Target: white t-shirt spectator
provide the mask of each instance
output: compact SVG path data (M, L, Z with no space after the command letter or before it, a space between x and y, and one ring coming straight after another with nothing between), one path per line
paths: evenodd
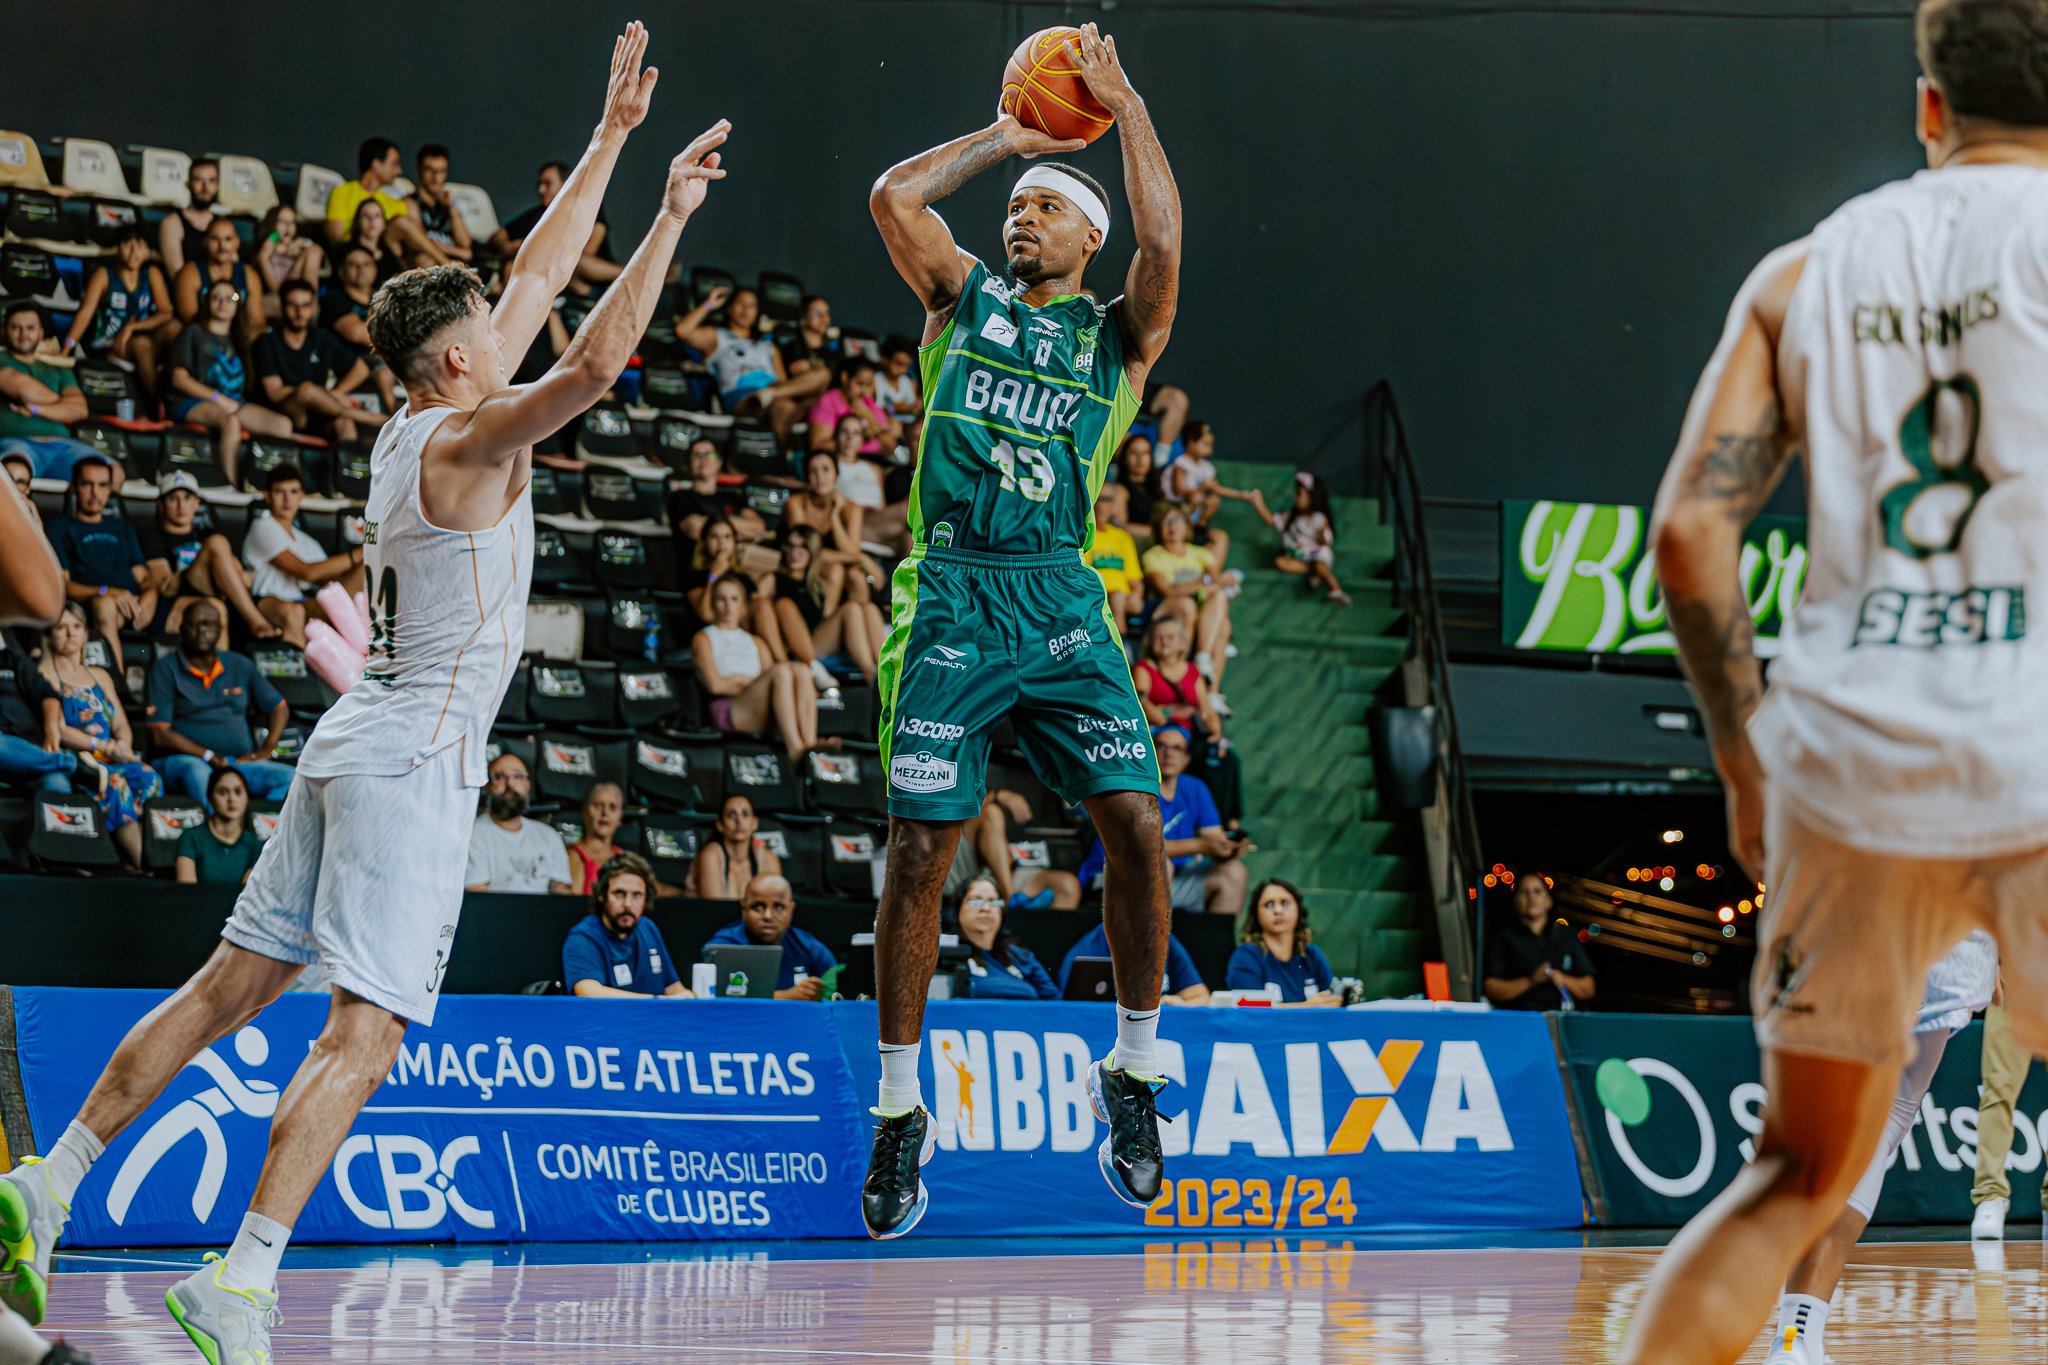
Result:
M479 814L473 826L464 881L465 886L487 885L492 892L549 893L551 881L574 885L566 846L559 833L541 821L526 816L516 831L506 830L486 814Z
M1212 461L1184 454L1165 469L1164 491L1169 500L1177 504L1186 502L1193 492L1216 479L1216 469Z
M885 505L884 491L880 474L874 465L863 459L839 462L838 486L850 501L866 510L881 510Z
M279 553L290 551L306 564L313 564L328 558L326 550L306 531L295 525L288 530L279 524L275 517L264 512L252 520L243 546L243 557L254 575L251 590L253 597L296 601L303 600L317 589L315 584L295 577L274 566L273 561Z
M876 399L883 407L899 417L915 412L919 401L919 391L917 373L914 367L899 380L891 379L886 373L876 373Z

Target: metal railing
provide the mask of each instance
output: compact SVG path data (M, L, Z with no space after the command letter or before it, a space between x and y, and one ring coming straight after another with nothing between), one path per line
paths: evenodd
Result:
M1476 991L1478 953L1483 927L1484 901L1477 892L1485 868L1452 696L1448 658L1424 520L1424 499L1392 387L1383 380L1370 390L1364 400L1367 483L1378 491L1383 521L1394 527L1398 592L1407 613L1412 657L1421 669L1425 704L1434 707L1435 746L1440 781L1441 865L1431 869L1432 884L1456 900L1455 922L1464 930L1471 989ZM1447 933L1453 918L1440 909L1440 929Z

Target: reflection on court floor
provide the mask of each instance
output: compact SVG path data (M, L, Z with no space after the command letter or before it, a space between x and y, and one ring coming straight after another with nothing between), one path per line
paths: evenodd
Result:
M314 1248L283 1276L278 1362L538 1362L667 1360L689 1355L738 1361L918 1361L1015 1365L1302 1365L1307 1362L1450 1365L1611 1361L1656 1249L1589 1245L1553 1235L1510 1246L1436 1237L1424 1245L1355 1241L967 1244L952 1239L878 1251L857 1244L739 1247L692 1253L634 1246L566 1246L497 1253L455 1248L386 1252ZM1885 1361L1997 1362L2044 1359L2042 1249L2032 1241L1988 1250L1949 1240L1866 1245L1851 1266L1829 1330L1830 1355L1841 1365ZM162 1293L197 1255L77 1256L61 1262L51 1323L108 1365L139 1365L198 1358L162 1312ZM1763 1359L1762 1339L1745 1360Z

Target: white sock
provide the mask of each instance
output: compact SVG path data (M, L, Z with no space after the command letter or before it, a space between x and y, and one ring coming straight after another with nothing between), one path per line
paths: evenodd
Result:
M104 1144L79 1121L74 1120L67 1128L53 1149L39 1164L52 1194L68 1210L74 1200L77 1189L94 1163L105 1152Z
M1779 1311L1778 1346L1789 1348L1793 1340L1804 1338L1809 1344L1808 1355L1816 1362L1824 1360L1823 1333L1829 1310L1829 1301L1809 1295L1785 1293L1781 1296Z
M227 1255L219 1276L220 1283L228 1288L274 1291L276 1275L292 1229L264 1216L251 1212L244 1217L240 1230Z
M51 1346L19 1316L4 1307L0 1307L0 1365L38 1365L49 1353Z
M878 1107L883 1117L898 1117L923 1105L919 1069L922 1041L906 1045L879 1044L882 1073Z
M1160 1075L1156 1052L1156 1046L1160 1009L1156 1006L1150 1011L1133 1011L1119 1004L1116 1008L1118 1021L1116 1042L1111 1055L1111 1069L1144 1079L1155 1079Z

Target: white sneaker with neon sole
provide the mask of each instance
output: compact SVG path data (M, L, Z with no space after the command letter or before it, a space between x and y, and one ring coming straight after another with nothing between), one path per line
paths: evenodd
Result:
M15 1170L0 1178L0 1303L34 1326L41 1323L46 1313L51 1256L69 1212L50 1190L41 1161L29 1157Z
M216 1253L208 1253L204 1267L172 1287L164 1298L169 1311L211 1365L273 1365L269 1331L281 1321L275 1291L233 1289L220 1283L225 1261Z
M1971 1224L1971 1239L1977 1241L2003 1241L2005 1233L2005 1223L2009 1207L2009 1199L1992 1197L1977 1205Z

